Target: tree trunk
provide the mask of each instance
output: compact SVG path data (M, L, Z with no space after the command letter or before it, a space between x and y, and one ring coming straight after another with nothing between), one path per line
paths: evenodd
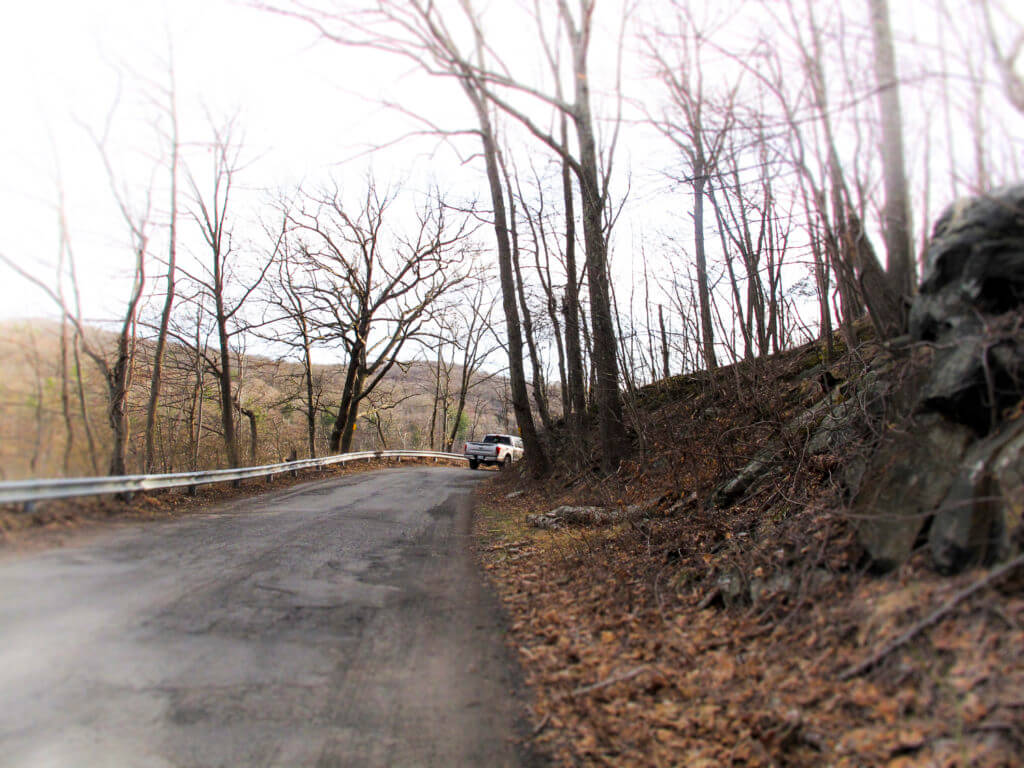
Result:
M881 151L883 167L885 198L883 213L883 231L887 254L887 276L894 292L905 301L912 295L915 281L908 193L905 167L901 109L888 0L869 0L875 53L875 68L878 90L881 121ZM904 315L901 325L900 331L907 321Z
M87 410L82 371L80 348L81 342L77 328L72 340L72 350L76 382L76 396L81 414L88 447L90 464L94 473L99 475L99 466L95 441L93 434L91 419Z
M562 167L562 181L566 231L565 251L566 273L566 285L563 303L568 388L569 422L573 434L579 439L582 435L586 404L583 365L580 336L578 281L575 253L576 238L573 182L569 165L563 158ZM561 120L563 152L568 153L567 122L563 113Z
M717 367L717 361L714 349L714 338L711 311L711 302L708 282L703 223L704 177L705 170L702 164L695 164L693 188L694 192L693 213L695 251L699 308L701 320L703 358L708 371L714 371Z
M229 337L224 313L222 297L219 292L215 298L217 309L217 327L218 333L220 368L217 372L220 398L223 437L229 466L233 468L241 466L235 426L232 388Z
M363 388L365 380L365 358L361 357L360 364L353 387L352 395L350 399L340 448L342 453L348 453L351 449L355 433L360 403L363 397Z
M435 383L429 434L429 450L436 450L437 418L440 399L442 354L441 345L438 343L435 373Z
M170 177L170 211L166 292L154 353L151 376L149 397L147 405L145 435L145 471L149 473L153 472L155 463L155 430L162 378L162 369L168 331L175 297L176 275L177 199L179 146L178 139L178 129L173 78L170 93L171 142Z
M316 458L316 415L311 357L311 348L309 338L303 328L303 370L305 382L306 410L309 458Z
M463 85L476 110L480 125L486 171L491 197L498 254L499 272L509 349L509 377L513 410L524 442L526 463L532 475L539 478L549 472L548 460L539 439L533 419L526 387L523 363L523 347L512 266L511 247L496 144L486 104L470 83L464 81Z
M250 444L249 448L250 458L250 465L254 466L257 465L258 440L257 421L257 414L255 410L243 407L240 402L236 402L239 412L247 417L249 424Z
M126 454L128 429L126 411L127 385L127 374L130 361L126 336L119 339L117 357L108 374L108 419L111 429L113 442L108 470L108 475L117 476L126 475Z
M513 275L522 319L522 331L527 344L527 350L531 365L534 400L544 429L550 431L553 427L544 390L544 380L534 337L532 320L526 300L520 262L520 253L516 225L515 205L508 176L506 171L506 189L508 190L510 235L512 250Z
M602 469L609 473L616 471L627 450L626 436L619 388L618 347L612 314L608 275L607 242L604 229L605 196L601 186L592 116L590 111L589 82L586 65L586 45L578 35L573 35L573 44L576 102L573 118L579 147L579 171L586 263L590 300L595 380L594 385L602 459Z
M669 348L663 310L663 306L659 303L658 310L658 314L660 330L661 349L663 368L663 377L666 379L670 378L669 353Z
M342 443L347 429L350 411L355 397L356 381L362 357L365 321L361 321L360 326L357 330L357 335L351 350L341 399L331 432L329 447L331 454L343 452Z
M61 318L59 370L61 406L65 429L65 439L62 464L63 474L68 477L70 471L70 459L73 447L75 435L71 412L69 385L68 344L68 324L66 316Z

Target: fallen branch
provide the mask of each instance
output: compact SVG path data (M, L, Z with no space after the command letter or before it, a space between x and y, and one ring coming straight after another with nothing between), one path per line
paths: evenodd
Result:
M543 731L550 721L551 716L550 712L545 714L541 721L536 726L531 733L530 737L525 741L529 741L534 739Z
M569 695L573 697L585 694L617 683L626 681L635 677L645 671L649 670L648 665L641 665L619 675L613 676L596 683L574 689Z
M535 527L549 529L557 529L566 524L601 526L633 521L648 516L651 510L656 505L656 500L641 504L636 504L621 508L606 508L590 506L575 506L563 505L542 514L527 515L526 521Z
M838 679L845 681L864 673L895 650L903 646L924 630L937 623L962 602L983 589L997 582L1024 564L1024 553L991 571L984 577L954 595L947 602L863 661L841 673Z
M495 551L503 549L518 549L529 544L529 540L518 540L520 541L508 542L501 542L493 544L487 548L487 551Z

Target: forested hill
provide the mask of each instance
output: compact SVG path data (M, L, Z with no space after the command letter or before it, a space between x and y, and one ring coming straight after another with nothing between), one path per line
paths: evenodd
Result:
M66 368L62 366L61 328L56 322L33 320L0 323L0 394L4 415L0 423L0 477L9 481L26 477L104 474L112 438L106 415L107 396L103 375L91 359L69 341L66 348ZM440 361L412 360L396 363L362 404L352 449L446 447L454 434L456 444L468 435L512 429L506 377L481 371L470 379L462 416L455 422L462 385L462 367L450 358ZM236 355L240 437L244 464L272 462L309 453L303 370L299 362L242 354ZM225 466L217 385L193 350L173 343L167 349L159 413L156 426L157 472ZM153 346L149 341L138 340L134 350L128 402L129 426L128 471L141 471ZM315 365L312 373L316 453L325 454L344 382L345 368L341 365ZM112 349L115 336L93 328L87 331L90 344L104 350ZM254 456L252 425L256 427Z

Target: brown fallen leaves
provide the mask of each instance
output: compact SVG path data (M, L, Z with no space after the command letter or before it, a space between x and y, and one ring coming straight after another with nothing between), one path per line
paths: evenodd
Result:
M535 745L561 765L743 766L1024 766L1024 598L1018 586L983 590L864 674L841 683L839 673L869 655L974 579L978 572L947 580L932 574L915 562L888 578L859 573L847 524L811 507L754 535L749 517L734 509L727 515L699 510L610 527L539 530L525 525L525 514L544 512L569 497L541 488L508 499L514 478L504 476L480 489L476 528L482 565L497 587L509 615L511 636L534 694ZM721 588L723 574L729 574L743 589Z

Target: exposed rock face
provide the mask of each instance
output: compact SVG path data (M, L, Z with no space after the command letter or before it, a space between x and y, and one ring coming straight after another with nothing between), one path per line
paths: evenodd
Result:
M904 562L916 548L927 543L935 568L950 573L975 564L987 564L1014 556L1024 545L1024 219L1024 184L954 204L937 221L928 250L922 285L910 311L910 336L889 340L867 356L865 374L849 380L833 376L824 395L785 420L782 439L770 439L747 464L714 490L706 502L722 509L755 490L779 467L780 456L794 444L802 446L801 457L835 454L844 457L837 476L852 499L859 537L876 570L888 570ZM716 586L725 601L739 588L727 578ZM873 452L849 450L860 442L876 446ZM831 371L813 369L817 375L829 376Z
M953 204L937 221L927 253L922 285L910 312L910 333L915 340L936 342L936 359L922 395L922 406L974 427L982 435L996 427L999 411L1020 399L1020 379L1024 371L1024 348L1014 334L999 333L993 326L1014 324L995 320L1000 316L1024 308L1024 184Z
M933 563L942 572L952 572L973 564L986 564L1012 555L1019 544L1024 493L1024 420L1005 419L1005 410L1021 402L1024 392L1024 184L952 205L937 222L927 254L924 278L909 318L912 339L931 343L935 354L911 411L915 415L906 434L886 439L872 458L854 506L864 518L858 526L860 539L877 566L884 568L895 566L907 558L926 524Z
M934 414L919 419L908 431L885 443L873 457L864 479L863 490L856 498L854 509L859 518L858 533L876 568L887 571L908 559L929 516L942 502L953 482L953 470L959 463L973 437L971 430Z
M1014 544L1010 537L1020 533L1021 511L1024 506L1024 420L1017 420L991 437L974 443L960 464L960 468L934 517L929 534L929 545L934 563L941 572L954 572L970 564L989 564L1014 554Z
M1024 184L993 191L987 195L959 201L948 208L936 222L927 252L921 286L910 312L910 333L916 340L936 341L962 329L976 330L980 322L979 316L994 316L1024 306Z

